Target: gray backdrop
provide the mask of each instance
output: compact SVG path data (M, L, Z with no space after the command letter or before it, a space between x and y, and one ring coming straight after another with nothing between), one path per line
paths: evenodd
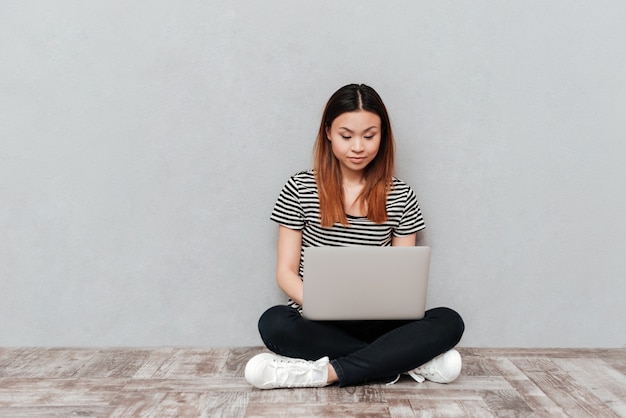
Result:
M255 322L264 308L285 301L274 282L276 226L267 219L278 192L291 173L310 167L312 146L324 103L337 88L351 82L367 83L377 89L387 103L397 135L398 175L416 188L428 227L419 240L434 247L429 306L446 305L457 309L467 320L463 346L625 347L626 236L626 7L622 1L393 1L55 1L4 0L0 18L0 346L232 346L260 344Z

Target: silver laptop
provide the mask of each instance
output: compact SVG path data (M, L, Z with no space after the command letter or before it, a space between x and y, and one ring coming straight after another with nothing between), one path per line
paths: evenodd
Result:
M420 319L424 317L431 249L425 246L411 247L388 247L366 246L334 247L307 247L304 252L304 267L303 316L308 319L317 320L375 320Z

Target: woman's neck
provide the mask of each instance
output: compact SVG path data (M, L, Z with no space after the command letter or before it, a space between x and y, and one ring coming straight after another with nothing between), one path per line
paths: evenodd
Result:
M342 191L344 210L346 214L354 216L365 216L367 212L366 202L361 199L362 194L365 183L365 178L361 175L354 175L346 177L345 174L342 179Z
M356 173L354 172L342 172L342 185L345 187L360 187L365 184L365 176L360 172Z

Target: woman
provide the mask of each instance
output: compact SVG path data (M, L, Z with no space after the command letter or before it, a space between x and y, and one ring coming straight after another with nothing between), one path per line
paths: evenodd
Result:
M459 375L461 368L460 354L452 348L459 342L464 330L464 323L457 313L447 308L429 309L423 319L411 321L313 321L305 319L300 315L303 290L303 255L306 247L315 246L377 245L416 246L416 233L425 227L414 191L407 184L394 177L394 141L388 113L380 97L370 86L351 84L343 87L333 94L326 105L315 145L314 170L301 172L291 177L281 191L271 216L279 225L276 282L289 298L288 304L270 308L259 319L259 331L266 346L276 354L262 353L249 360L245 372L246 379L253 386L264 389L286 387L319 387L337 383L341 386L355 385L407 373L420 382L426 379L441 383L451 382Z

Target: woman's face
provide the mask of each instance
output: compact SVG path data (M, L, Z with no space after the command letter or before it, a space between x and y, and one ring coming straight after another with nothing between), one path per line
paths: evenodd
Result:
M325 130L329 141L331 142L332 152L339 162L343 175L348 176L361 173L376 156L380 147L381 137L381 119L377 114L367 111L355 111L353 112L346 112L335 118L330 127Z

